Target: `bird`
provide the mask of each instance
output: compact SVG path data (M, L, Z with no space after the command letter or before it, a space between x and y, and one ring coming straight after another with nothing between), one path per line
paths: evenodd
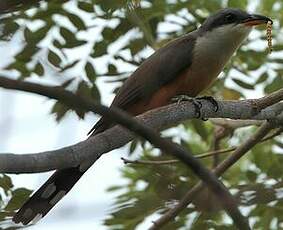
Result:
M254 26L265 24L272 22L271 18L261 15L248 13L240 9L232 8L225 8L218 11L207 18L200 27L193 31L173 40L156 51L143 62L129 77L119 89L110 106L114 106L119 108L134 116L141 114L149 110L170 104L172 102L172 98L178 95L186 95L191 97L195 97L209 87L221 72L225 65L247 37ZM14 223L21 223L25 225L40 219L48 213L71 189L81 177L91 166L93 162L82 162L76 167L57 170L23 205L13 217ZM113 122L105 117L102 117L93 127L90 131L90 138L106 130L115 125Z

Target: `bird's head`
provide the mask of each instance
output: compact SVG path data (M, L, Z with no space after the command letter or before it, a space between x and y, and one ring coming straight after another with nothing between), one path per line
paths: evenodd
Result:
M272 20L268 17L256 14L250 14L242 10L238 9L231 8L227 8L221 10L207 18L200 28L200 32L204 35L210 33L218 34L217 35L220 39L221 37L231 39L244 39L249 33L253 27L258 25L265 24L270 21L272 24Z

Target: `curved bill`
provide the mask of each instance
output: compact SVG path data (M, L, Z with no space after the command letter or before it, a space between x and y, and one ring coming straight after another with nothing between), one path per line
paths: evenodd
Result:
M273 21L269 18L265 16L262 15L252 14L246 19L245 20L244 19L242 23L247 26L255 26L263 24L268 24L266 23L271 22L272 25L273 23Z

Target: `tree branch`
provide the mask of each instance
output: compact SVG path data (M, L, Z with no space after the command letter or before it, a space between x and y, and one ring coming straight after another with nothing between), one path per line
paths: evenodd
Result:
M160 137L160 135L146 126L138 122L128 114L117 108L108 108L99 104L93 103L84 98L67 91L62 88L43 86L38 84L6 79L2 77L1 81L5 83L6 81L6 88L20 89L25 91L38 93L42 95L46 95L51 96L56 99L60 99L69 105L76 106L78 100L80 101L81 105L84 109L96 112L124 126L146 139L151 143L165 152L171 153L173 155L184 162L198 177L206 183L211 190L219 199L219 201L224 209L232 218L236 226L240 229L250 229L247 221L243 215L240 212L234 199L231 195L226 187L207 169L201 165L199 161L192 156L192 154L187 151L182 147L166 139ZM76 151L74 152L80 153L80 151ZM15 84L11 84L12 81ZM72 150L74 151L74 145Z
M125 164L129 164L129 163L133 164L137 164L154 165L160 165L176 163L180 163L180 161L178 160L159 160L161 161L153 160L155 161L147 160L130 160L122 157L121 159ZM233 147L231 148L230 148L219 150L212 151L200 154L198 154L194 155L196 159L201 159L218 155L230 152L235 150L237 148Z
M232 155L231 155L216 167L213 171L218 177L220 176L229 168L251 149L267 135L273 127L269 122L265 122L257 131L254 135L250 137L247 141L238 147ZM159 229L167 223L172 220L184 209L192 202L195 197L201 190L205 188L205 185L201 181L190 190L187 193L174 208L171 209L167 212L161 217L158 220L157 219L149 230L155 230Z
M38 153L21 155L9 154L0 154L0 172L13 173L32 173L48 171L56 169L60 169L68 167L73 167L87 159L95 161L103 154L126 144L134 138L134 134L118 126L116 126L94 137L71 146L56 150ZM202 101L202 115L206 117L228 117L236 119L252 119L263 120L267 119L278 123L283 124L282 120L278 119L278 114L282 112L283 108L283 103L276 102L283 99L283 90L279 90L271 95L278 95L273 97L267 96L257 100L262 103L267 100L272 100L267 103L276 103L276 104L265 109L255 115L254 109L251 105L250 100L236 101L218 101L219 109L216 113L213 107L208 101ZM106 112L110 119L117 120L116 113L110 112L107 108L89 101L62 88L57 87L43 86L43 85L0 77L0 86L9 89L14 89L33 93L55 99L73 108L85 108L86 110L101 113ZM196 118L197 115L191 102L183 102L179 104L174 104L150 111L138 117L139 121L156 130L160 130L165 129L168 125L172 126L188 119Z

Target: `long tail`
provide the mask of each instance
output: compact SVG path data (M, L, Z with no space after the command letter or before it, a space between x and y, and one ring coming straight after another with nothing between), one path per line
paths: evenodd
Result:
M13 221L16 223L22 223L26 225L32 221L35 222L46 215L72 188L86 171L90 168L94 161L86 161L81 163L78 167L67 168L62 170L58 170L37 190L23 205L13 217ZM107 122L102 118L94 126L89 133L90 137L102 132L110 126L108 122Z
M31 222L31 221L35 222L46 215L55 205L59 201L66 195L81 177L84 173L91 165L88 164L86 165L81 164L80 167L69 168L61 170L57 170L37 191L29 198L15 215L12 220L16 223L22 223L25 225Z

